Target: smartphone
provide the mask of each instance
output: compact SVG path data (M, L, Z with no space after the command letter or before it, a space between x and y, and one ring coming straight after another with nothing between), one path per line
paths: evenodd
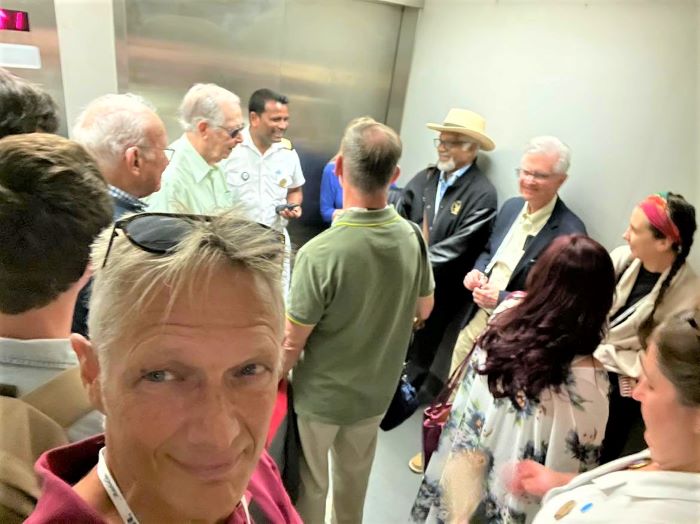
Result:
M278 214L285 210L292 210L301 205L299 204L282 204L275 207L275 212Z

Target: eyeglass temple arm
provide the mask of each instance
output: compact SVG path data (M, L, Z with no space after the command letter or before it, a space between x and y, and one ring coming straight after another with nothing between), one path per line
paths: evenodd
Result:
M111 250L113 243L114 240L117 235L117 223L115 223L113 227L112 231L106 252L103 261L103 265L102 263L101 268L105 268L107 260Z

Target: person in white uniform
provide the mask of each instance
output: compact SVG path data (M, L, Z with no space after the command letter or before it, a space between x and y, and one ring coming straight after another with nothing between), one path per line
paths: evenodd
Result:
M621 458L578 476L556 472L533 461L523 461L517 465L511 488L514 492L537 497L544 495L543 505L533 522L537 524L560 522L565 524L574 523L633 522L637 524L650 523L700 523L700 357L700 311L696 309L673 316L654 330L641 362L642 375L633 392L634 398L639 401L646 428L644 436L649 448L637 454Z
M240 207L248 218L284 232L288 255L291 250L289 238L286 228L289 219L299 219L302 213L301 205L303 198L302 187L305 181L298 156L290 141L283 137L289 125L288 98L269 89L259 89L251 95L248 106L249 114L249 127L242 132L243 141L222 164L234 206ZM290 278L289 256L287 256L283 276L283 289L286 295Z

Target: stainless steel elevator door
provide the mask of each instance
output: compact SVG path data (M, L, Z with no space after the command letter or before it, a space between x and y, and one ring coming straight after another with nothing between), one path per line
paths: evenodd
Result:
M176 117L177 106L186 90L195 82L213 82L232 90L241 97L245 114L248 96L261 86L276 89L290 97L290 125L288 136L299 151L306 180L303 222L296 228L302 242L319 225L318 192L323 164L336 152L345 124L354 117L369 115L383 122L386 118L403 7L351 0L168 0L127 0L122 5L126 13L114 15L118 27L122 18L127 26L115 34L126 34L126 45L116 47L126 50L128 80L120 79L120 85L151 100L157 106L172 140L181 133Z

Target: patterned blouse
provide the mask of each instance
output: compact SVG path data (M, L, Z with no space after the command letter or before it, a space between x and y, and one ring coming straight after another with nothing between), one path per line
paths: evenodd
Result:
M527 399L524 394L516 398L517 408L509 398L494 398L489 389L486 376L475 373L474 366L482 366L486 357L485 351L477 347L472 356L454 401L450 416L441 436L438 448L431 458L410 515L410 522L449 523L465 523L471 514L471 522L506 523L530 523L539 508L539 501L528 496L515 496L506 489L516 463L524 459L531 459L560 472L584 472L597 466L608 415L608 399L609 383L607 374L602 368L591 367L591 357L577 357L573 361L567 378L558 392L553 388L545 389L536 400ZM499 311L512 306L513 300L498 307Z

